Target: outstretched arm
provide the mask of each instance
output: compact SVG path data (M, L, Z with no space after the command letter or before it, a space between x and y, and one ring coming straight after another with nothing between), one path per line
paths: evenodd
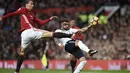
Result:
M94 25L90 23L89 25L78 30L78 32L84 32L90 28L90 27Z
M85 27L79 30L81 32L86 32L84 31L89 30L87 29L94 25L97 25L98 23L99 18L95 16L94 16L88 26ZM95 22L97 23L92 23Z
M35 21L40 25L43 25L47 23L53 19L59 18L57 16L53 16L48 19L42 20L38 19L40 18L35 17Z
M20 8L14 12L10 13L7 14L1 17L0 20L1 21L6 18L8 17L17 15L25 13L25 12L24 8Z

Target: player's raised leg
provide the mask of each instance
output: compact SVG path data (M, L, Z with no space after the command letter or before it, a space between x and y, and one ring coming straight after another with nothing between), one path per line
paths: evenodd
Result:
M34 34L39 34L37 35L33 35L36 36L36 39L43 38L53 37L58 38L69 37L70 38L74 37L74 34L67 34L59 32L52 32L44 30L34 28L33 30Z
M42 34L42 38L47 37L51 37L60 38L67 37L71 38L72 36L72 34L68 34L57 32L46 32Z
M91 56L97 53L99 51L95 50L92 50L87 47L82 41L78 40L76 40L76 46L77 46L82 50L88 53L89 53L90 57Z

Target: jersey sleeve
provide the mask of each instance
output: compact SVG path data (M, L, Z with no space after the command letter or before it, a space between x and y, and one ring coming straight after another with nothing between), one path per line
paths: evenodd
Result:
M58 29L56 30L54 31L56 32L60 32L62 31Z
M2 16L2 19L4 19L8 17L17 15L24 14L26 12L24 8L20 8L14 12L6 14L7 15Z
M70 28L70 30L72 34L76 33L79 29Z
M43 25L49 22L50 21L52 20L50 19L48 19L42 20L36 17L35 18L36 23L40 24L38 25Z

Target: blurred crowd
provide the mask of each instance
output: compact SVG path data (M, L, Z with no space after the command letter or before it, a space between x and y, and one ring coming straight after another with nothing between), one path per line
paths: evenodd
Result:
M129 22L130 14L130 7L127 7L127 10L126 10L124 15L121 14L120 11L118 11L109 19L107 24L103 24L97 25L89 29L87 32L83 33L84 38L83 41L90 49L94 49L99 50L99 53L96 54L92 57L90 57L86 52L85 54L87 59L109 60L118 59L130 59L130 20ZM11 17L7 19L2 22L0 22L0 60L9 60L16 59L20 50L20 44L21 40L20 33L18 32L20 27L19 24L19 17L15 16L16 17ZM69 57L68 53L64 50L60 48L54 43L54 39L52 38L45 38L47 39L35 40L37 41L32 41L30 46L27 49L26 54L26 59L40 59L42 56L43 52L46 47L48 48L48 58L51 59L68 59ZM88 0L76 0L78 1L72 0L50 0L52 1L46 0L37 0L39 4L35 4L40 8L59 7L74 7L78 6L85 5L90 1ZM70 19L74 19L76 21L76 25L80 27L81 28L88 25L87 21L84 21L77 15L81 14L85 14L88 12L81 12L77 14L76 12L71 14L69 14L64 12L57 16L61 17L59 18L63 18L65 17ZM16 9L18 8L16 7L21 7L19 5L22 1L23 0L13 0L13 2L12 2L9 0L6 2L2 0L0 0L0 3L5 3L5 4L0 4L0 8L5 8L6 12L5 10L5 14ZM46 25L42 27L39 28L44 29L51 31L54 31L55 29L60 28L60 26L59 22L55 21L51 21ZM38 17L43 18L48 18L49 16L45 14L37 14ZM8 3L12 4L11 5L10 8L7 4ZM50 43L47 46L46 42ZM15 4L19 4L18 5L19 6L15 6ZM7 6L7 10L5 7ZM92 0L94 1L96 0Z
M40 8L55 8L60 7L64 8L71 7L76 7L85 5L92 4L94 5L98 3L98 6L100 4L101 5L107 3L117 3L117 1L111 0L75 0L77 1L73 0L68 0L70 1L66 0L50 0L52 1L48 0L33 0L36 1L35 5ZM21 3L25 1L26 0L0 0L0 8L5 8L10 7L8 8L15 7L13 8L19 7Z

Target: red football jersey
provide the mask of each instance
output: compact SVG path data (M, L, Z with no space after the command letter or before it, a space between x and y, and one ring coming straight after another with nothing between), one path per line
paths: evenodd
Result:
M23 30L35 27L34 23L35 24L36 23L40 25L42 25L50 21L50 19L41 20L36 17L33 13L26 8L24 7L22 7L20 8L14 12L8 14L2 17L2 19L4 19L11 16L20 15L20 19L21 29L20 31L24 31Z
M76 36L72 39L81 40L83 39L83 36L81 32L78 32L74 35ZM79 29L79 27L75 26L74 26L71 28L78 29Z

